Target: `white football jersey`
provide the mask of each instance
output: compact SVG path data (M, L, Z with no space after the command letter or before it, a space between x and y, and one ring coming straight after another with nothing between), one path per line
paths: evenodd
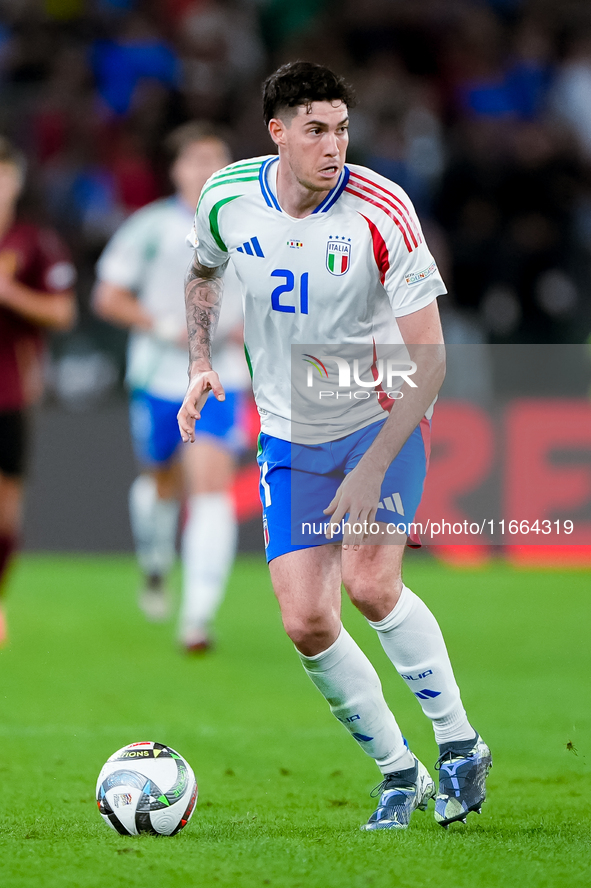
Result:
M213 175L203 188L191 237L202 265L219 268L230 259L242 284L245 303L245 343L263 432L277 437L311 444L334 440L384 417L384 401L374 396L347 402L336 397L339 376L336 361L327 358L349 355L358 347L366 357L357 368L358 378L369 380L382 345L403 343L396 318L418 311L446 291L409 198L398 185L361 166L346 165L336 186L310 215L300 220L289 216L281 208L276 195L277 155L236 162ZM315 411L311 399L305 404L312 372L325 373L323 386L336 394L325 398L322 412ZM292 396L298 398L298 416L292 414ZM297 374L291 392L292 368Z
M193 211L176 197L154 202L136 212L127 219L108 243L97 264L98 279L133 291L156 323L156 333L131 332L129 339L126 381L130 389L140 389L165 399L182 400L188 385L188 349L172 341L186 334L186 318L184 298L184 278L192 257L186 242L186 233L193 217ZM241 285L231 268L225 278L225 298L213 348L213 365L229 390L243 389L250 383L242 346L228 338L228 334L242 323L242 302Z

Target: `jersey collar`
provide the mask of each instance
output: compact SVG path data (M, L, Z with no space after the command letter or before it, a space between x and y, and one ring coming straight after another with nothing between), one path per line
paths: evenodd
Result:
M283 212L275 194L274 189L273 176L269 175L272 166L278 162L278 157L272 156L262 163L259 174L259 181L262 194L268 206L275 209L280 212ZM350 173L349 168L345 165L337 183L334 188L330 191L322 202L314 209L310 215L324 213L328 212L337 201L347 185Z

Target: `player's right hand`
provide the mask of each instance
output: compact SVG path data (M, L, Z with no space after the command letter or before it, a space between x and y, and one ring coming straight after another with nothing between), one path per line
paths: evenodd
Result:
M195 373L190 381L189 386L182 405L177 415L178 423L181 437L184 443L193 443L195 439L195 422L201 418L201 411L211 390L218 401L225 401L225 393L217 373L212 370Z

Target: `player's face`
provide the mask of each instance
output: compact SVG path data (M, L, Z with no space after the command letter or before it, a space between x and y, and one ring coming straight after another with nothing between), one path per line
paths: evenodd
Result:
M313 191L327 191L333 188L337 182L344 165L348 143L348 108L343 102L314 102L309 106L298 106L296 115L285 120L274 119L270 124L270 133L300 184Z
M210 138L191 143L182 150L171 168L171 178L176 189L190 206L196 206L201 191L206 181L212 174L230 163L231 158L224 143L215 138Z
M18 198L22 188L22 176L21 172L14 164L6 162L0 162L0 206L5 207L12 207Z

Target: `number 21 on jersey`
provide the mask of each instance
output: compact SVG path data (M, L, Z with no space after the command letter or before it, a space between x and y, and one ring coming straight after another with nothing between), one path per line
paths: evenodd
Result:
M296 313L296 305L299 297L299 309L302 314L308 314L308 272L302 273L297 283L294 273L287 269L277 269L271 272L271 277L284 278L283 283L279 284L272 292L271 297L272 310L291 313ZM290 298L286 294L293 294Z

